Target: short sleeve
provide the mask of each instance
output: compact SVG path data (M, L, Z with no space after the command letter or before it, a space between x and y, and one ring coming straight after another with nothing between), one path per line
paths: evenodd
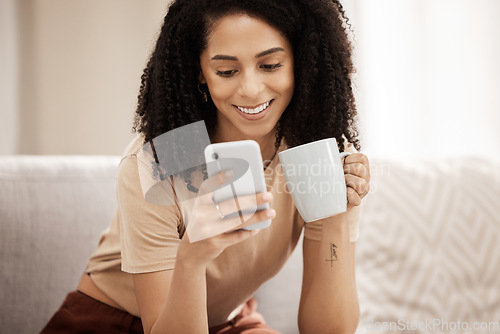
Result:
M360 216L361 206L352 207L347 215L347 219L349 228L349 236L350 242L356 242L359 237L359 222ZM304 237L311 240L320 241L322 234L322 222L320 221L305 224ZM357 153L357 151L351 144L344 140L344 147L346 152Z
M180 233L181 215L176 205L156 205L148 203L144 198L138 173L137 159L135 155L129 155L122 160L119 167L117 185L118 211L121 231L120 236L122 263L122 271L129 273L144 273L170 269L174 268L177 251L180 240Z

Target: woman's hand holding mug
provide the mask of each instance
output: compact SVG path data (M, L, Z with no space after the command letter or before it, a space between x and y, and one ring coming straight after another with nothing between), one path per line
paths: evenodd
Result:
M370 188L370 174L369 161L366 155L359 153L354 153L344 158L343 166L346 184L347 198L347 211L349 211L352 207L361 205L362 199L368 194Z
M336 138L327 138L288 149L278 154L285 176L287 187L299 212L306 223L337 215L343 213L360 204L362 199L368 191L369 179L369 166L367 157L360 153L339 152Z

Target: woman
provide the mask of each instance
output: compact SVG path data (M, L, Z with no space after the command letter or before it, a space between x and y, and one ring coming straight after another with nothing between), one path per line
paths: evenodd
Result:
M261 284L278 272L292 252L304 227L304 270L298 324L302 333L353 333L358 323L359 311L354 275L354 242L357 237L357 208L368 191L369 169L367 157L359 153L350 154L344 161L349 205L347 213L305 224L296 210L278 171L277 152L286 148L329 137L344 138L339 150L360 148L354 121L356 115L350 77L352 72L351 49L345 27L347 21L339 1L311 0L177 0L170 7L155 48L144 72L134 128L141 135L127 149L120 164L117 188L119 206L110 228L103 233L98 249L91 259L76 292L71 292L42 333L69 332L152 333L275 333L255 310L256 302L251 297ZM269 203L271 209L258 212L237 229L195 242L190 242L184 224L207 225L220 223L221 218L210 211L215 205L203 196L198 197L188 211L179 205L156 205L145 202L138 175L137 153L143 144L168 131L201 120L207 124L211 143L251 139L260 144L269 192L256 194L253 198L258 204ZM267 229L248 231L239 228L271 218L273 223ZM218 175L203 182L209 188L219 181ZM337 260L334 264L324 260L330 257L333 244Z

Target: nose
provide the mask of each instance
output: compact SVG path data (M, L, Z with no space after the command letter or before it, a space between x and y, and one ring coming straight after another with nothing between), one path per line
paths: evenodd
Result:
M239 94L244 97L253 98L251 99L255 98L263 91L264 85L260 79L257 73L255 73L252 71L247 71L240 77L239 90Z

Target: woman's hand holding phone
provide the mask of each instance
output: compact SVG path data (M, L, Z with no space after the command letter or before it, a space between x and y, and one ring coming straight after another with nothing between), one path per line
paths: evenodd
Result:
M226 183L230 182L234 176L231 170L220 172L210 177L202 183L198 194L191 208L185 236L182 240L178 250L177 260L185 264L198 265L205 265L220 254L226 248L256 235L261 230L245 230L244 227L274 218L275 213L273 209L262 210L251 214L242 214L241 212L263 204L270 203L272 199L272 194L267 192L241 196L223 201L216 204L213 199L214 190Z

